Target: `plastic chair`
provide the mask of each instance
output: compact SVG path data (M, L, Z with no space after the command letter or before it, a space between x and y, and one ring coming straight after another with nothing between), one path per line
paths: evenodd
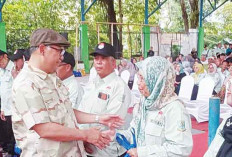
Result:
M192 76L186 76L182 78L180 88L179 95L178 95L180 99L190 100L191 98L192 92L194 85L194 80Z
M197 99L196 100L186 101L186 108L189 114L190 114L196 118L196 119L199 123L201 122L208 121L209 117L208 118L209 112L209 99L212 95L212 94L214 87L214 82L211 78L207 77L209 78L205 78L200 81L199 86L197 97Z
M124 70L121 74L120 76L124 81L127 85L129 80L130 74L131 73L127 70Z

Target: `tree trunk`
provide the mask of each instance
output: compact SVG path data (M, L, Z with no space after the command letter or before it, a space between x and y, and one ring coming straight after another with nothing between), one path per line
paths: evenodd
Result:
M189 31L189 26L188 15L186 10L185 1L184 0L180 0L180 2L182 13L182 17L184 22L185 32L188 33Z
M198 27L199 19L199 9L198 4L199 0L189 0L190 5L191 9L190 18L190 28L192 28L196 29Z
M114 0L101 0L104 4L107 4L105 5L106 7L108 17L107 15L107 21L110 22L117 23L115 10L114 9ZM117 32L118 34L117 27L115 24L113 27L113 45L115 48L117 55L116 53L117 57L116 55L117 58L120 57L121 54L117 54L120 53L120 47ZM109 31L108 36L112 44L111 31L111 25L109 25Z
M123 51L122 38L122 25L119 25L119 47L121 53ZM119 21L121 23L123 23L123 17L122 8L122 4L121 0L119 0L119 18L120 16Z

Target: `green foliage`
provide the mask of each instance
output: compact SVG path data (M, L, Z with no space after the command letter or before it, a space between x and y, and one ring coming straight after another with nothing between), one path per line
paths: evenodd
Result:
M60 32L69 32L69 40L72 46L67 50L73 54L74 46L79 46L79 31L76 35L76 29L81 24L80 19L80 1L70 0L7 0L3 8L3 20L6 24L7 42L7 49L9 53L13 53L16 48L27 48L29 45L29 37L33 30L46 27L54 29ZM208 22L204 23L205 37L205 42L209 45L213 45L221 41L225 38L232 38L231 27L232 29L232 15L231 13L232 3L227 3L218 11L213 14L221 20L218 22ZM156 25L163 25L163 31L168 32L184 32L184 26L179 0L173 0L175 1L168 0L162 7L162 8L149 18L149 24ZM96 22L107 22L107 13L101 2L97 1L86 15L86 21L88 21L89 52L93 51L96 44L98 43L97 28ZM129 55L135 55L141 52L142 47L141 26L124 25L122 29L123 35L123 47L126 58L131 56ZM140 24L144 24L144 0L123 0L122 7L123 23L127 24L131 24L135 23ZM102 24L99 25L100 35L100 41L104 41L108 42L110 41L107 34L109 29L109 25ZM149 14L153 11L156 6L156 0L149 0ZM114 1L115 10L117 19L119 22L119 7L118 1ZM185 0L187 12L190 17L191 10L189 4L189 0ZM87 1L86 8L91 4L91 0ZM205 9L209 7L207 5L205 5Z
M204 25L205 35L204 40L206 45L207 44L209 48L213 48L216 44L220 42L222 43L226 42L223 40L226 38L232 39L232 31L231 33L232 25L232 19L231 10L232 4L230 3L226 3L226 4L214 12L213 15L217 20L213 20L217 22L215 22L209 21L211 22L205 22Z
M29 47L29 37L33 30L40 28L50 28L56 30L60 32L69 32L69 39L72 43L72 47L68 49L72 52L73 51L73 47L75 43L75 36L76 22L79 12L76 11L76 4L74 1L56 0L45 1L43 0L29 0L25 1L17 0L8 0L3 8L3 20L6 24L7 38L7 47L8 53L13 53L15 49L20 48L25 48Z
M172 48L171 53L172 51L172 57L176 57L180 54L181 46L179 45L172 45L171 50Z

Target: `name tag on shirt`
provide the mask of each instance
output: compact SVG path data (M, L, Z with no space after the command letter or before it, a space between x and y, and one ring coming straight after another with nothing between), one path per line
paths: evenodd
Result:
M99 92L98 97L99 98L103 100L107 100L109 97L109 95L101 92Z

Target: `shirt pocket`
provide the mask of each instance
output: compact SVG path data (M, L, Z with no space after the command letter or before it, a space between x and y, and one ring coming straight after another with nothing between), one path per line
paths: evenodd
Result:
M161 145L162 143L162 136L164 127L162 123L159 121L152 120L151 122L148 122L145 128L146 140L148 143L153 144Z
M62 102L69 101L69 92L67 88L68 87L66 87L63 85L62 85L57 89L60 99Z
M107 110L108 99L106 100L102 99L98 97L97 100L97 104L95 105L93 105L95 115L96 114L103 114L107 112L106 110Z
M57 153L58 153L60 142L49 140L41 138L35 143L35 149L36 149L38 154L37 155L41 157L54 157L58 155Z
M64 124L65 122L65 115L67 114L67 110L64 104L65 103L60 102L60 99L57 92L48 88L43 88L45 89L41 90L41 94L43 98L44 102L45 105L51 121L54 122L61 124Z
M11 76L8 75L3 77L2 76L1 81L2 83L1 84L5 87L3 88L7 89L11 90L12 86L12 82L13 80ZM6 83L3 83L4 82Z
M153 122L148 122L145 129L146 133L147 134L153 136L158 136L156 137L161 136L163 129L163 127L162 124L163 126L162 122L155 120L150 120Z

